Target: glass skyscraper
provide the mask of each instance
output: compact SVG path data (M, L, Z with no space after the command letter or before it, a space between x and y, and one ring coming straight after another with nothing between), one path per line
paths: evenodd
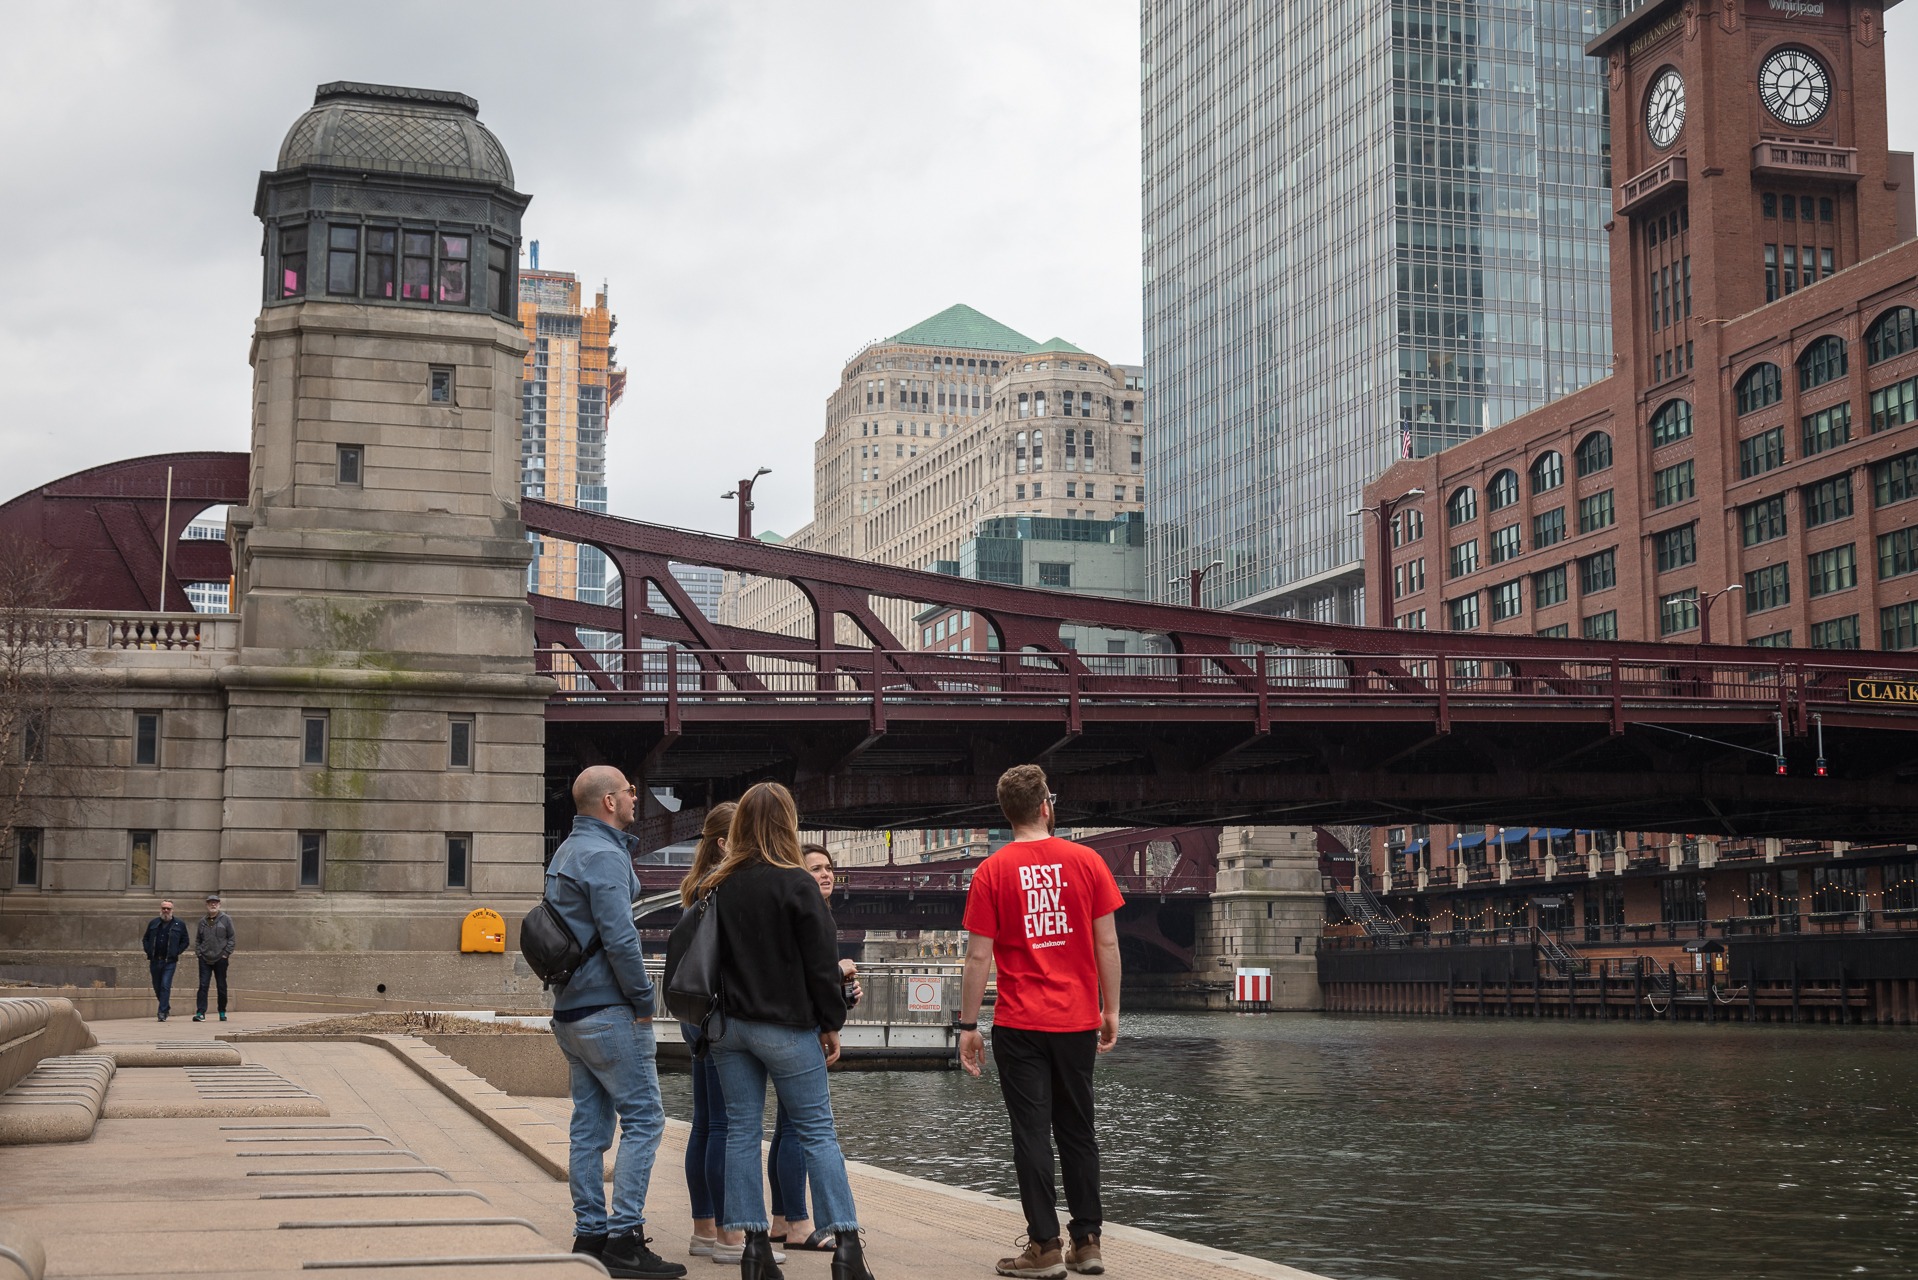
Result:
M1142 0L1142 78L1148 584L1163 599L1184 600L1186 570L1223 561L1205 580L1205 602L1333 621L1359 621L1361 485L1399 457L1433 453L1607 375L1610 362L1608 254L1610 179L1606 69L1582 47L1616 18L1619 0L1272 0Z

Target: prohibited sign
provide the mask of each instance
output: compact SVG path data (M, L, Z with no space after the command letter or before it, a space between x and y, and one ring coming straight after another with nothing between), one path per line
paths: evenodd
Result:
M907 1007L909 1012L940 1012L943 1007L943 996L944 982L941 977L928 975L912 975L905 979L907 991Z

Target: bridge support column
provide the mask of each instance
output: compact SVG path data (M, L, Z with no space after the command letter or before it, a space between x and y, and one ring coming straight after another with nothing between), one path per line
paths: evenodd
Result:
M1227 827L1221 833L1216 890L1200 919L1194 955L1195 977L1219 991L1218 1006L1226 1007L1233 970L1245 966L1270 968L1273 976L1273 1010L1312 1010L1326 1007L1318 980L1316 948L1324 924L1326 896L1319 874L1316 838L1311 828Z

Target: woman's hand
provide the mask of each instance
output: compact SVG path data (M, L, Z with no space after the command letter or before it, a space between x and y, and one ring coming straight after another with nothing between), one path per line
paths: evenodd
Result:
M830 1066L837 1062L841 1053L841 1048L839 1034L835 1031L822 1031L819 1036L821 1047L824 1052L826 1065Z

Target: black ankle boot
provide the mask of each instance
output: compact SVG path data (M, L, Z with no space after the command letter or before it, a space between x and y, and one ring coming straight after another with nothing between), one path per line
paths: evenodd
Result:
M860 1234L855 1230L837 1233L837 1243L831 1262L831 1280L875 1280L866 1263Z
M742 1280L783 1280L783 1273L773 1258L773 1249L767 1229L754 1230L748 1229L746 1233L740 1264Z

